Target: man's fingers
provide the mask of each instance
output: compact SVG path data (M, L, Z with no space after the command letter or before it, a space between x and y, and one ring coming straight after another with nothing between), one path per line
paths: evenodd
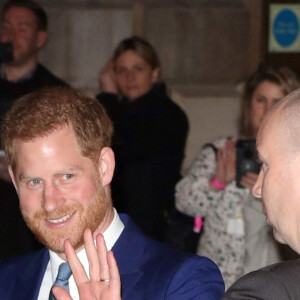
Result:
M87 255L89 263L90 273L90 280L99 281L100 279L100 269L101 265L99 265L98 256L97 250L95 246L91 230L87 228L84 232L84 242Z
M65 248L65 252L67 259L68 262L71 268L74 279L77 285L77 286L82 283L87 282L89 281L88 277L85 271L76 254L76 253L69 240L66 240L64 244Z
M109 267L110 275L110 287L114 292L115 295L113 296L120 296L121 285L120 276L117 264L112 251L109 251L107 254L107 258Z
M76 254L74 249L71 244L67 239L64 244L65 248L65 254L72 270L73 276L79 291L80 299L108 299L121 300L121 285L120 276L117 264L113 254L111 251L107 252L106 245L102 234L96 236L96 242L97 246L95 246L91 230L87 228L84 233L84 245L86 250L90 271L90 280L88 277ZM72 300L67 291L59 287L53 288L53 293L57 300ZM98 275L96 273L98 269Z
M106 245L103 237L100 233L96 238L97 248L98 257L100 268L100 279L110 279L110 275L109 268L107 253Z
M71 296L69 294L64 288L57 286L56 286L52 288L52 292L56 299L59 300L72 300Z
M255 173L254 175L256 175L256 176L252 176L252 175L249 176L250 173L247 173L245 177L244 175L241 180L241 185L249 189L250 190L252 189L256 181L257 176Z
M246 175L246 177L254 181L255 183L258 178L258 174L251 172L247 172Z

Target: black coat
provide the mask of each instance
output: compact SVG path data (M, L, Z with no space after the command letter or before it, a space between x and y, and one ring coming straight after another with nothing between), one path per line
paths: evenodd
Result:
M1 120L5 114L10 108L14 100L24 95L37 90L40 88L48 86L67 86L67 84L58 78L48 71L45 67L40 64L38 64L31 77L27 79L16 82L11 82L0 78L0 114Z
M116 169L112 185L112 193L114 205L119 211L128 213L142 229L146 233L157 240L161 240L167 215L174 203L175 184L179 180L181 164L184 156L184 151L188 128L187 117L180 107L167 96L164 84L155 85L147 94L131 102L125 98L118 99L118 95L110 94L98 94L99 101L103 104L114 124L115 131L113 143L116 159Z
M258 270L248 273L242 277L229 288L222 298L222 300L252 300L256 299L265 300L296 300L300 299L300 290L299 286L300 276L300 259L273 264Z
M0 194L1 192L0 202L0 260L18 255L24 254L38 249L42 247L28 228L23 220L19 207L19 200L12 183L11 184L0 180ZM26 94L46 86L67 86L67 84L50 73L46 68L39 64L38 65L30 78L16 83L8 81L4 79L0 79L0 112L1 124L5 114L10 108L16 99Z

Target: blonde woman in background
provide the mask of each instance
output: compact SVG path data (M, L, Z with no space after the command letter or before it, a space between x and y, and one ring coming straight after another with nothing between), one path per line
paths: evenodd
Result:
M267 224L261 210L261 200L253 198L250 192L258 175L249 171L242 177L241 184L242 188L236 185L236 140L255 140L258 128L265 113L278 101L293 90L300 87L298 80L293 72L287 68L274 68L270 66L260 66L257 71L245 82L243 96L241 100L241 116L239 126L239 136L235 138L222 138L212 143L217 149L216 153L212 147L203 147L186 176L176 185L176 206L178 210L190 216L200 216L205 218L204 231L198 245L197 254L207 256L217 263L222 273L227 288L241 276L250 271L280 260L278 246L273 238L271 230Z

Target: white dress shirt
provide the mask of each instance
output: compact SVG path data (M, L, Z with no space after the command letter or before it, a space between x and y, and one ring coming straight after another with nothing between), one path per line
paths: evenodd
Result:
M64 262L55 252L49 250L50 258L49 262L46 269L39 293L38 300L48 300L49 296L50 290L57 276L59 265ZM114 208L114 216L113 220L109 226L103 234L106 245L108 251L112 249L113 246L121 234L124 228L124 225L119 216L116 210ZM84 248L78 252L77 256L81 263L84 267L86 273L89 277L89 264L85 249ZM79 296L76 284L72 274L69 280L69 284L70 294L73 300L79 300Z

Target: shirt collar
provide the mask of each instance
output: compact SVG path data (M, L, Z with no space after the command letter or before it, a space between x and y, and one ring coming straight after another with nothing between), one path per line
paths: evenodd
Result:
M32 78L33 74L37 68L37 63L32 69L23 76L16 80L10 82L16 83L19 83L29 79ZM6 80L6 76L4 68L4 65L2 64L0 64L0 79Z

